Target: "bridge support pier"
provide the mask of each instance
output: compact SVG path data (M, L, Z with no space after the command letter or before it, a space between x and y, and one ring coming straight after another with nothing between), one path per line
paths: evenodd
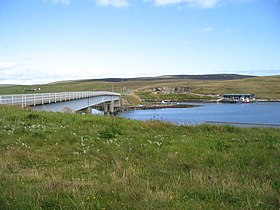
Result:
M112 114L115 112L114 102L113 100L110 102L109 113Z
M103 110L105 115L109 114L108 113L108 104L105 102L103 105Z
M115 107L121 107L121 100L118 100L113 103L115 103Z
M112 102L105 102L103 105L104 114L107 115L107 114L111 114L115 113L115 109L116 105L114 100L110 101Z

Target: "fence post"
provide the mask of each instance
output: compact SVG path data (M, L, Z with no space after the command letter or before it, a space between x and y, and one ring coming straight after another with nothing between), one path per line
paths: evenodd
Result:
M21 95L21 105L23 109L24 106L23 95Z

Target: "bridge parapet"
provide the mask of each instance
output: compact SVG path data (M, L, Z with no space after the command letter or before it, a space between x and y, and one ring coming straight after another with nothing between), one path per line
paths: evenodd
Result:
M61 102L80 99L95 97L100 96L120 96L120 94L111 92L104 91L100 91L96 92L86 91L88 92L62 92L48 93L26 94L1 95L0 96L0 104L15 105L23 107L33 106L40 105L48 104L52 103Z

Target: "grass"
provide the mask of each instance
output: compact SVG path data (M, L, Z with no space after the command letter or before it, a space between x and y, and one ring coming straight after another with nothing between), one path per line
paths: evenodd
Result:
M141 103L140 98L139 96L133 93L134 94L124 95L122 96L124 100L122 101L122 105L124 106L128 105L133 106L139 105Z
M14 107L0 106L0 209L279 209L280 205L280 129L264 128L253 128L247 129L228 126L214 126L210 125L192 126L180 126L154 121L143 122L111 117L56 113L38 112L23 110Z
M140 91L137 93L141 99L146 100L153 100L160 101L164 100L181 101L191 100L195 101L208 100L214 99L211 97L203 96L191 94L183 94L179 93L171 94L155 94L151 92L148 92Z
M112 82L98 81L72 81L60 83L47 84L43 85L36 85L42 89L38 92L52 92L75 91L94 91L103 90L120 92L128 90L140 91L156 87L166 87L183 86L192 88L194 93L201 94L217 94L222 95L228 93L252 93L256 94L257 98L270 99L280 99L280 76L268 76L264 77L257 77L244 79L219 81L215 80L200 80L178 79L155 80L141 81ZM33 86L24 86L8 86L0 87L0 94L11 94L34 93L23 91L26 89L31 89Z

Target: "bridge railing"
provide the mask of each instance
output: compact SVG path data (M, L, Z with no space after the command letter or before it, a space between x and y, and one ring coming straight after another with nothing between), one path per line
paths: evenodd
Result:
M41 105L51 103L61 102L65 101L74 100L104 95L119 95L120 94L116 93L107 92L103 91L105 92L65 92L47 93L27 94L2 95L0 95L0 104L15 105L24 107L31 106Z

